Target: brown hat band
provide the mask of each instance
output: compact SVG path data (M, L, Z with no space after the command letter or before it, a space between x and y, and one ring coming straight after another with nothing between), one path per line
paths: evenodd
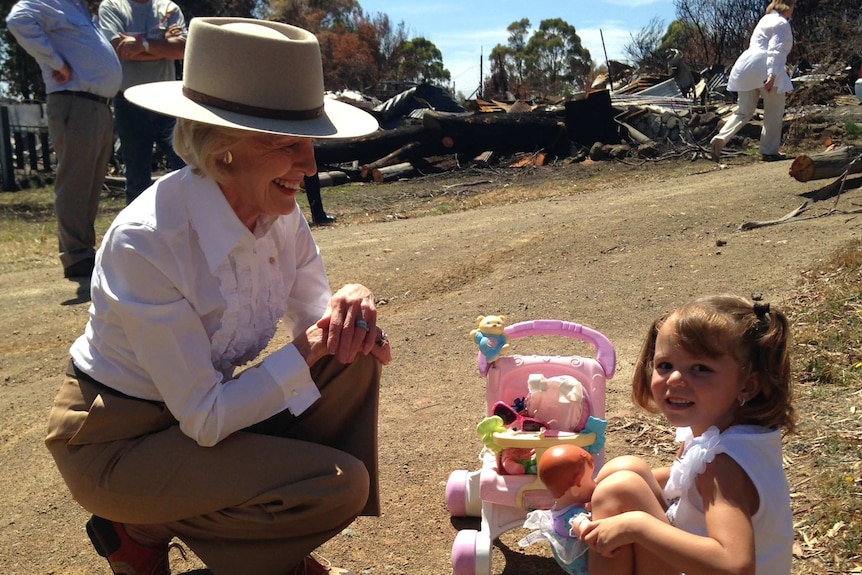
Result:
M324 115L324 105L308 110L286 110L267 108L254 106L233 102L205 94L184 86L181 90L185 96L196 103L214 107L228 111L263 118L280 120L297 121L311 120Z

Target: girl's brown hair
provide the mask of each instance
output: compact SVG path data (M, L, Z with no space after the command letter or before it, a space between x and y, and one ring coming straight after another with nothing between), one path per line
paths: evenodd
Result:
M750 301L734 295L718 295L697 299L654 321L649 330L635 367L632 391L634 403L651 412L658 412L658 407L653 400L651 386L656 338L661 327L668 323L674 326L676 343L689 354L716 357L729 354L736 360L745 374L756 373L759 385L758 392L737 409L735 424L749 424L792 431L795 426L795 413L792 402L789 350L789 324L784 314L766 304Z

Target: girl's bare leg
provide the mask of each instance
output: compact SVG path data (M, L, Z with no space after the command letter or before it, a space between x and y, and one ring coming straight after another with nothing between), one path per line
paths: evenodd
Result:
M642 459L634 457L621 457L608 462L599 473L597 486L592 498L592 519L596 520L617 515L624 512L639 510L666 521L664 505L661 496L661 489L650 468ZM670 567L656 556L636 544L618 548L611 558L590 550L589 559L589 574L594 575L613 575L618 574L659 575L675 573Z

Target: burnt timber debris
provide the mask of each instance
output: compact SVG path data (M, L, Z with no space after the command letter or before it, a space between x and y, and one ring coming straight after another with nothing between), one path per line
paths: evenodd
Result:
M670 158L709 159L709 139L716 134L722 122L735 111L734 95L726 90L727 78L719 65L692 75L678 52L670 54L667 74L646 74L618 62L610 62L613 76L598 77L589 91L562 102L545 103L475 99L462 106L441 88L425 84L414 86L381 103L360 95L330 95L368 110L377 117L382 129L369 135L349 141L319 140L315 145L315 153L323 186L359 181L380 183L472 167L518 168L540 166L554 162L572 163L586 160L646 163ZM811 94L829 89L840 94L845 84L835 73L793 77L796 88L792 94L803 93L798 103L802 108ZM760 124L759 115L737 135L739 145L726 147L722 154L727 157L745 153L740 150L759 137ZM807 112L798 110L791 96L785 116L785 131L808 121ZM841 166L809 165L808 170L817 172L819 177L831 177ZM817 164L827 160L815 158Z

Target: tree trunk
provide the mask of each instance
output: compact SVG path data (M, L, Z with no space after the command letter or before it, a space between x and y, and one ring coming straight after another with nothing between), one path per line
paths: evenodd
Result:
M831 178L839 176L847 169L850 174L862 172L862 162L854 162L862 153L862 146L856 145L847 145L820 153L809 155L801 154L795 158L790 168L789 174L799 182Z

